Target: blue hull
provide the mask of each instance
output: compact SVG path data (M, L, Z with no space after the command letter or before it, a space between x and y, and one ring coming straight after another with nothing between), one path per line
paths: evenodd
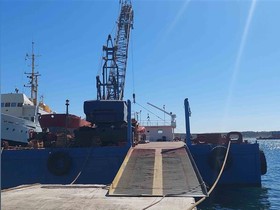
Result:
M129 147L125 146L123 147L103 147L81 148L57 148L53 149L49 148L44 149L22 150L4 150L2 153L2 171L1 169L2 184L1 188L4 189L24 184L32 184L36 183L49 184L69 184L76 179L75 183L80 184L109 184L112 182L126 155ZM58 152L62 152L70 158L71 162L69 165L69 169L62 175L55 175L50 169L48 163L51 154L54 154ZM81 172L80 176L77 178L77 175Z
M40 149L18 150L2 150L2 168L1 172L2 182L2 189L13 187L24 184L32 184L36 183L49 184L69 184L73 182L79 184L110 184L113 180L119 169L128 151L132 144L132 131L130 111L130 102L128 102L128 118L127 141L126 146L111 146L97 147L75 148L52 148ZM258 143L253 144L243 143L241 135L239 141L231 144L227 165L222 175L218 185L255 186L261 186L261 175L266 173L266 162L264 154L260 152ZM192 145L189 127L189 106L187 98L185 101L186 127L186 135L187 133L186 143L192 155L196 165L205 183L210 186L215 182L220 170L221 163L225 155L226 143L223 146L214 144L200 144ZM231 132L236 134L238 132Z
M24 184L32 184L36 183L49 184L70 184L77 178L75 183L80 184L110 184L113 180L119 169L130 147L129 145L122 147L103 147L81 148L53 148L26 150L4 150L2 154L2 189L13 187ZM229 160L218 185L253 186L261 186L261 167L259 146L256 142L255 144L232 144L230 149ZM206 184L210 186L214 183L220 171L212 166L210 162L213 149L218 145L190 145L189 149L193 157L199 171ZM53 153L62 152L69 155L71 162L69 169L64 175L56 175L48 168L48 161ZM76 178L80 172L80 176Z
M229 155L227 164L219 181L218 185L224 185L247 186L261 186L261 164L260 155L259 144L255 143L256 144L232 144L229 151ZM213 149L218 145L207 145L202 144L198 145L194 145L188 146L192 154L199 171L205 182L210 187L215 181L219 173L219 169L214 167L211 163L213 156L210 155L213 153Z

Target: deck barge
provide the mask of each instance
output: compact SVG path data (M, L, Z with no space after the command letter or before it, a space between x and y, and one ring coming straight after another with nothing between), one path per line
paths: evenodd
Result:
M2 201L1 208L6 209L66 209L134 209L186 209L195 203L194 197L203 197L207 195L206 189L195 167L193 167L193 162L188 153L188 150L183 142L153 142L155 143L141 144L133 147L128 151L127 155L114 180L110 186L93 184L87 185L76 184L72 185L43 185L39 184L31 185L25 185L5 190L2 190Z

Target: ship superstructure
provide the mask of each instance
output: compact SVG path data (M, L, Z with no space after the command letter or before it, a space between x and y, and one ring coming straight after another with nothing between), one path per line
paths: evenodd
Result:
M32 53L29 57L28 53L26 58L31 58L32 68L30 73L25 73L29 76L27 76L30 80L26 87L30 87L31 91L30 99L23 93L19 93L17 88L14 93L9 93L1 94L1 140L9 142L10 145L23 145L28 143L29 135L30 132L38 132L42 131L41 127L38 120L39 115L47 114L51 113L50 108L42 102L37 103L38 81L38 76L40 76L39 72L35 72L35 61L34 46L34 42L32 42Z

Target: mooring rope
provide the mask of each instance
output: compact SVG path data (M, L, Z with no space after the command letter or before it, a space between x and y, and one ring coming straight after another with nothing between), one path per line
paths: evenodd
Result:
M229 151L231 143L231 141L229 141L227 148L226 154L224 159L223 164L218 176L217 177L216 181L214 183L211 188L208 192L208 196L210 195L215 188L224 170L228 156ZM186 210L191 210L201 203L203 201L207 198L205 197L202 198L191 206L192 207L190 207Z
M216 186L224 170L225 166L227 160L230 147L231 143L231 141L229 141L227 148L227 149L223 163L220 171L216 179L216 180L212 186L208 193L208 195L210 195ZM169 194L167 195L163 195L160 200L157 201L142 209L142 210L146 210L151 207L157 204L163 200L166 196L171 196L176 194ZM203 201L207 198L205 197L202 198L186 210L191 210L201 203Z
M86 158L80 171L74 179L70 184L71 185L73 185L77 180L80 176L85 167L85 166L88 161L92 151L93 147L93 141L88 151L87 157Z

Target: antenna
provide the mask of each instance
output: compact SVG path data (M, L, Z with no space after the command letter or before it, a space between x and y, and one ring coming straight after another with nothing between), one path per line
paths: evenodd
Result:
M34 105L37 105L38 86L38 76L41 76L38 71L36 73L35 70L35 57L39 57L41 55L35 55L34 52L34 41L32 41L32 51L31 55L27 53L25 59L25 60L30 59L31 61L31 72L25 72L25 73L30 80L29 81L28 85L24 85L24 87L30 87L31 89L31 93L30 98Z

